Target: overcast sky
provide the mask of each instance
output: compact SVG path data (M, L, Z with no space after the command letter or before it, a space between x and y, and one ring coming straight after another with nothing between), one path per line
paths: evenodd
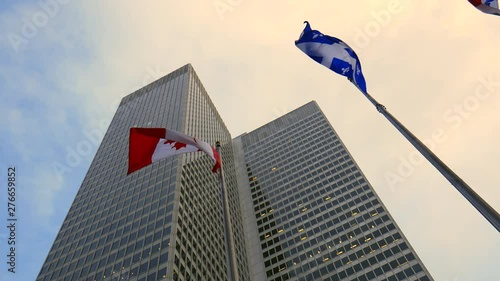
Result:
M369 92L429 147L496 210L500 210L500 129L500 52L500 17L480 13L465 0L453 1L407 0L329 1L286 0L268 1L255 0L153 1L120 1L43 0L39 1L1 1L0 6L0 186L0 225L7 225L7 168L14 165L17 169L16 226L16 274L7 272L7 227L0 227L0 280L34 280L39 271L95 153L103 133L121 98L135 90L188 63L192 64L234 138L252 130L312 100L317 102L435 279L449 281L500 280L500 235L430 164L419 156L404 137L389 123L349 81L311 60L293 45L304 28L303 20L309 20L313 29L340 38L354 48L360 58Z

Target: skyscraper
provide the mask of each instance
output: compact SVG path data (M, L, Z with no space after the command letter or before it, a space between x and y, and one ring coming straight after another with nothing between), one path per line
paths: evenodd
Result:
M127 176L128 136L130 127L163 127L195 136L214 145L217 140L221 142L221 158L224 163L225 177L236 254L235 258L239 280L249 280L240 210L239 206L230 135L191 65L187 65L123 98L95 156L42 268L37 279L46 281L69 280L226 280L230 271L226 264L226 246L218 175L211 173L212 161L201 153L192 153L162 160Z
M432 280L427 271L367 181L315 102L311 102L260 128L233 140L191 65L187 65L123 98L95 156L36 281L75 280L134 280L141 281L174 280L231 280L235 281L296 280ZM158 127L167 128L200 138L213 145L220 140L229 218L225 220L219 176L211 172L213 161L202 153L185 154L161 160L127 176L128 135L130 127ZM233 242L234 248L227 247L229 239Z
M233 143L237 167L238 181L245 222L251 273L255 280L360 280L415 280L428 281L432 278L376 194L316 103L311 102L251 132L235 138Z

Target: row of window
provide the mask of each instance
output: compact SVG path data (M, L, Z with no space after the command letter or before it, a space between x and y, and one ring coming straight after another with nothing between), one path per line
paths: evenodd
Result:
M276 210L272 209L268 209L269 213L260 213L259 217L263 217L269 214L273 214L276 222L279 226L283 222L288 223L295 217L301 217L299 214L311 212L313 208L319 207L323 211L338 206L335 210L338 214L350 209L355 205L367 200L372 197L373 193L367 185L355 187L351 183L345 187L338 189L331 195L336 196L332 198L329 194L325 194L325 187L318 191L314 192L320 186L316 186L307 191L304 191L290 198L296 203L289 204L284 208ZM318 209L313 211L318 214ZM343 205L340 204L347 201L347 203ZM310 196L305 197L308 193ZM260 226L260 219L258 223Z
M267 196L268 200L273 201L280 201L281 197L273 197L287 190L283 187L289 186L293 186L298 187L300 184L313 187L318 184L318 180L327 180L332 183L345 176L355 176L352 174L359 171L355 166L349 168L343 169L339 172L332 171L333 165L330 167L326 166L321 169L325 172L320 174L318 171L313 171L308 173L300 174L303 175L299 178L295 176L283 177L279 181L272 183L272 185L268 187L262 183L260 191ZM264 200L260 198L253 201L254 205L258 205L258 203ZM258 184L256 182L249 185L252 187ZM344 151L344 152L339 153L345 155L348 153ZM327 179L327 173L329 174L330 178ZM339 157L341 155L335 155L335 158ZM314 177L313 174L317 174ZM309 165L313 165L312 163ZM280 187L282 188L275 188Z
M307 105L296 110L296 112L301 116L296 116L295 120L290 120L290 113L262 127L257 129L242 137L242 141L246 152L249 151L249 156L253 155L250 153L260 154L259 147L263 143L271 142L268 139L275 138L285 139L286 134L292 134L297 135L300 129L307 127L313 127L314 120L320 119L321 115L317 107L313 109ZM289 119L284 122L282 121L285 119ZM294 126L290 126L289 124L294 124Z
M400 254L409 248L404 242L386 248L376 255L374 254L370 256L370 254L376 251L371 246L365 249L361 249L354 253L348 256L340 256L334 252L336 251L314 255L311 251L307 258L288 260L288 261L267 271L268 277L281 272L287 270L291 277L317 270L322 267L325 268L322 276L328 276L327 272L335 273L340 275L351 276L355 273L360 273L369 271L374 267L381 267L382 271L377 270L377 273L389 272L402 267L408 266L408 262L415 260L414 253Z
M275 183L270 186L256 183L252 194L254 201L254 205L255 205L264 200L256 199L263 196L270 201L277 203L273 205L277 208L288 205L291 200L291 196L300 191L303 193L308 191L313 188L328 188L329 186L333 189L339 186L343 186L344 182L362 176L355 166L339 167L335 170L333 164L329 164L315 170L309 170L305 168L301 173L299 178L295 175L283 176L283 185L277 185L280 183ZM256 207L256 212L258 208Z
M304 150L303 148L308 142L299 135L294 137L297 144L291 142L287 143L283 143L278 137L274 143L280 144L274 148L275 144L270 143L261 144L266 149L261 149L262 156L255 159L251 157L246 158L249 163L259 164L260 163L264 164L268 167L284 167L284 170L289 171L292 165L302 164L312 159L317 155L324 157L321 153L328 149L332 152L335 152L344 149L338 140L337 140L332 136L327 138L328 130L326 127L324 130L319 132L315 130L308 134L311 146ZM261 176L261 180L267 180L268 178L273 176L273 170L263 169L258 169L257 171ZM317 140L321 138L321 142ZM291 165L289 166L282 166L284 165Z
M327 213L317 219L308 220L301 224L293 225L292 231L283 232L283 234L278 231L279 234L278 241L282 241L280 245L286 248L296 243L292 241L299 239L301 241L310 236L323 233L326 229L329 236L334 236L338 234L342 236L338 237L339 242L347 240L354 236L358 235L371 229L389 219L387 215L380 218L369 220L370 217L373 217L374 212L372 211L345 223L334 228L331 228L343 221L338 218L332 219L331 214ZM274 244L274 238L272 243L262 244L262 248L264 249ZM269 251L264 252L264 257L268 257L268 253L272 255L273 248ZM379 213L383 212L380 206ZM291 237L296 237L294 238L287 242ZM329 238L325 236L324 239Z
M293 257L298 255L299 259L306 259L308 256L335 250L335 255L340 255L352 252L362 248L364 244L372 247L368 252L382 248L386 245L391 243L396 239L400 239L399 233L392 235L397 238L385 240L376 240L385 234L394 230L396 228L392 223L385 226L381 224L389 219L385 216L378 221L379 224L376 229L369 227L369 225L364 225L363 235L358 236L355 231L335 237L335 230L323 232L319 232L319 229L315 229L319 233L310 232L308 236L305 234L283 243L278 246L279 250L284 249L288 256ZM361 256L368 253L355 252L351 254L352 258ZM268 254L273 255L272 250ZM370 225L375 226L375 224Z
M219 189L217 181L210 175L199 171L205 167L201 167L195 162L190 162L184 166L182 173L181 190L180 188L181 198L179 210L175 260L174 261L177 278L185 280L199 276L203 276L209 279L218 279L222 280L226 277L224 234Z
M147 237L144 244L147 245L156 240L160 239L162 233L168 229L162 229L172 220L172 215L164 214L173 210L167 207L161 207L152 217L160 217L156 220L148 221L149 216L146 216L139 220L121 227L114 232L106 233L108 226L106 226L102 229L98 229L95 233L89 233L83 236L84 230L77 233L83 237L79 240L75 240L70 243L72 236L62 238L58 241L68 241L67 245L55 242L53 249L49 255L43 268L48 268L49 271L61 266L61 264L68 263L75 259L83 259L90 255L97 253L100 255L105 255L119 247L123 250L128 249L129 253L133 247L139 249L137 245L142 245L142 240L135 243L134 237L139 236L144 236L145 233L152 233L155 229L159 230L153 235ZM132 244L127 247L127 241ZM117 223L116 227L120 227ZM82 241L86 241L84 245Z
M74 241L80 237L84 232L86 236L94 234L93 232L103 227L104 233L121 226L134 219L135 214L135 221L142 215L148 215L151 209L155 209L161 205L163 206L174 200L172 194L167 197L166 190L157 190L149 189L151 193L146 196L148 189L144 189L140 194L137 194L133 205L128 198L125 202L120 200L122 196L116 196L111 202L107 202L107 206L101 210L98 205L88 211L95 213L92 215L79 216L71 218L69 215L58 236ZM90 200L84 200L89 202ZM129 189L134 190L134 188Z
M418 263L401 270L395 274L393 274L393 270L390 269L390 265L386 264L381 267L376 268L363 274L356 274L357 271L352 272L351 270L347 271L336 272L332 266L327 266L298 278L301 281L315 280L334 281L342 280L359 281L378 280L397 281L404 280L409 277L419 276L414 280L425 281L430 281L430 278L424 273L421 265ZM292 272L290 273L286 273L271 280L274 281L284 281L296 277L296 272Z
M163 228L171 222L172 216L164 213L173 211L170 204L169 206L160 208L158 211L153 213L149 216L144 216L141 221L140 219L123 227L119 224L115 224L111 229L108 225L101 230L97 230L88 234L80 239L72 241L72 236L61 238L62 242L55 244L57 251L52 252L48 257L46 264L59 262L64 258L68 259L72 256L77 257L84 256L88 253L92 255L94 250L98 251L102 249L104 254L117 248L119 244L123 247L129 241L134 241L136 236L140 237L146 233L151 233L156 229L158 230L154 237L158 238L161 233ZM121 227L114 232L110 231L117 227ZM147 238L146 245L150 244ZM150 217L154 220L149 221Z
M328 221L332 221L333 224L337 224L351 218L352 216L357 214L378 204L378 200L377 199L367 202L368 196L363 200L359 197L346 203L343 205L339 205L345 200L336 200L321 198L318 201L308 202L308 204L300 204L297 211L290 213L293 214L299 212L304 214L293 219L289 219L283 224L278 224L279 227L274 229L270 232L265 233L261 236L261 240L263 240L274 234L283 230L305 228L319 224L324 224ZM307 211L315 214L318 219L314 218L310 220L304 220ZM359 216L356 221L359 222L364 221L366 218ZM360 203L364 201L364 205L356 206L354 205ZM350 223L346 223L346 227L350 227ZM362 187L357 190L364 192ZM334 206L338 206L337 208L333 209ZM332 201L338 201L333 204ZM361 196L364 193L360 193ZM370 190L367 194L371 192ZM319 207L315 209L318 205ZM344 197L339 198L343 199Z
M307 150L299 149L296 147L286 147L288 146L281 147L276 151L276 155L273 155L266 151L263 152L270 157L269 160L264 159L262 160L257 160L247 159L247 161L253 165L254 169L253 173L259 174L259 180L266 182L266 181L275 182L275 178L280 177L279 174L274 173L279 169L288 173L291 174L299 170L301 171L308 167L308 163L317 163L322 160L327 160L328 154L324 153L327 149L331 152L335 152L345 150L340 146L340 142L327 139L322 139L322 142L315 142L315 144ZM248 176L251 179L256 175L252 174ZM273 166L277 169L272 169ZM330 159L333 161L336 159Z
M337 197L338 199L333 200L326 197L318 197L317 201L305 202L304 204L300 203L295 209L290 209L287 215L284 213L276 218L273 212L257 222L259 226L269 220L274 220L279 227L282 222L288 223L297 220L306 220L309 218L315 217L329 209L333 208L333 206L338 206L337 208L330 210L324 220L328 220L332 217L335 217L339 215L345 215L348 210L352 210L356 205L373 197L373 191L363 191L368 187L364 186L352 191L348 194L341 197ZM351 195L354 191L359 197L349 200L346 195ZM340 203L346 201L348 202L341 206ZM337 219L337 223L341 221L341 218ZM317 206L321 206L318 208L313 208ZM337 204L331 203L336 201ZM361 192L358 195L357 192ZM303 200L298 202L304 202ZM361 193L366 192L366 194Z

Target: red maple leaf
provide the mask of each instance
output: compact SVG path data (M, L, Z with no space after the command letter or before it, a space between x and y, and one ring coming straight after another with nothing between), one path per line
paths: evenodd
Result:
M187 146L187 144L173 141L174 140L167 140L163 143L166 144L174 144L173 147L174 148L177 150L181 149L182 148Z
M174 146L176 150L178 150L184 147L187 147L187 144L178 142L176 142Z

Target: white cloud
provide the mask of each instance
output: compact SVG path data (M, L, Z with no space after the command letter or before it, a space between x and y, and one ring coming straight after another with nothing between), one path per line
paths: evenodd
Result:
M42 170L40 170L36 173L31 181L32 187L34 193L32 199L35 204L35 209L37 216L42 217L49 217L53 215L57 205L57 194L61 192L65 185L65 182L59 180L50 168L45 168Z

